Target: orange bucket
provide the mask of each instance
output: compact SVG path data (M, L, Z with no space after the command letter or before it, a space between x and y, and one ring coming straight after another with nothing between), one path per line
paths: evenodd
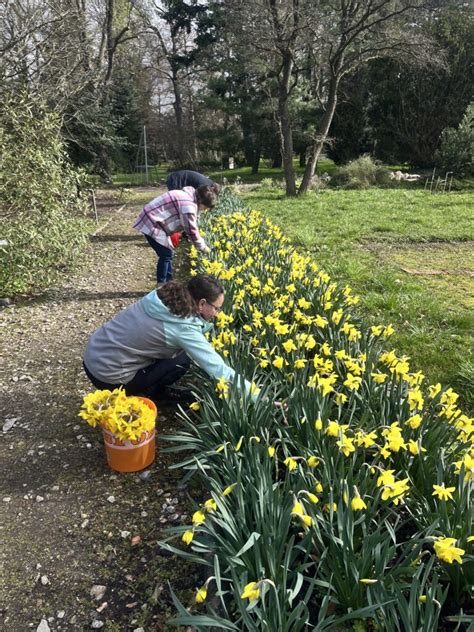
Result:
M153 463L155 456L155 427L152 430L143 432L139 439L132 441L123 441L118 439L114 434L107 430L103 429L104 442L108 465L112 469L119 472L136 472L144 469ZM157 414L156 406L152 400L141 397L140 398L143 402Z

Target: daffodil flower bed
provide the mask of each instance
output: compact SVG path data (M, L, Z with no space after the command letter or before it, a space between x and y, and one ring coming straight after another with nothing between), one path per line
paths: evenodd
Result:
M183 415L184 430L167 439L175 444L170 450L187 450L186 459L179 464L188 477L197 473L210 496L194 514L190 525L173 529L164 546L188 559L212 567L204 591L199 587L191 614L175 597L178 613L175 622L202 630L213 624L229 630L284 631L342 629L350 619L369 620L381 630L443 630L446 607L464 617L472 606L474 578L474 530L471 497L474 478L474 423L457 406L458 394L438 384L426 385L424 376L411 368L408 357L398 355L388 344L394 329L388 324L365 328L356 312L358 300L349 287L339 288L310 257L296 251L279 228L256 212L246 210L237 198L224 194L220 213L209 216L204 227L207 241L213 245L212 258L202 259L191 251L192 270L217 275L226 287L226 298L211 342L232 366L260 389L256 403L244 395L236 383L213 382L202 375L201 401ZM206 597L211 586L219 599L218 609Z
M113 434L120 441L137 441L145 431L151 431L155 426L155 412L138 397L127 396L122 388L114 390L98 390L85 396L79 414L81 418L85 420L93 427L99 426Z

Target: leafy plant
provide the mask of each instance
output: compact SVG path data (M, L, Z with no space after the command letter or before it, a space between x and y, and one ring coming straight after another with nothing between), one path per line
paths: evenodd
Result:
M59 132L60 124L58 117L39 101L34 101L27 95L15 98L11 96L4 101L0 119L2 131L0 132L1 178L0 182L2 226L2 238L8 242L6 247L0 248L0 292L4 295L11 295L45 287L53 281L61 270L72 265L79 255L85 243L85 223L83 217L86 203L77 195L81 185L81 175L70 166Z
M457 129L449 127L443 130L440 139L440 146L436 156L436 160L437 164L440 168L454 173L455 177L469 176L474 174L474 101L468 107Z

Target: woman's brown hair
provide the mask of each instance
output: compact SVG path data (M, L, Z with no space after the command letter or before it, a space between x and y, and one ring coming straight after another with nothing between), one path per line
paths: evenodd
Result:
M219 192L219 187L216 183L211 185L205 185L199 186L196 190L196 195L198 203L204 206L209 209L213 208L217 205Z
M187 288L195 303L198 303L201 299L205 299L208 302L214 302L218 297L224 293L224 289L216 277L203 274L199 274L192 277L187 284Z
M188 317L195 314L196 308L193 298L185 285L176 281L170 281L161 286L157 291L157 295L167 308L174 314L181 317Z
M188 281L187 285L176 281L170 281L161 286L157 291L158 296L160 299L173 314L182 317L188 317L196 314L196 305L202 299L211 302L215 301L218 297L224 293L223 287L215 277L209 275L199 274L194 276Z

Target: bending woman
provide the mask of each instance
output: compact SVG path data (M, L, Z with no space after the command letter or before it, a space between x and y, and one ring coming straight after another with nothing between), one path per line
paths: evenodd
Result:
M196 275L185 285L178 282L169 282L128 307L93 333L85 350L83 364L87 375L97 389L112 389L123 386L127 394L145 396L154 400L187 401L191 400L189 392L169 387L186 373L192 360L211 377L231 381L235 378L235 373L215 350L203 334L212 327L211 322L221 308L224 300L224 290L215 278L207 275ZM250 382L238 378L247 393L251 392Z
M196 189L192 187L185 187L181 190L173 190L158 197L145 205L133 227L144 234L145 238L158 256L157 271L157 284L164 283L172 280L172 259L176 242L174 236L184 231L191 243L205 254L209 254L210 250L201 236L198 228L199 214L201 210L213 208L217 204L218 194L218 189L213 186L201 186Z

